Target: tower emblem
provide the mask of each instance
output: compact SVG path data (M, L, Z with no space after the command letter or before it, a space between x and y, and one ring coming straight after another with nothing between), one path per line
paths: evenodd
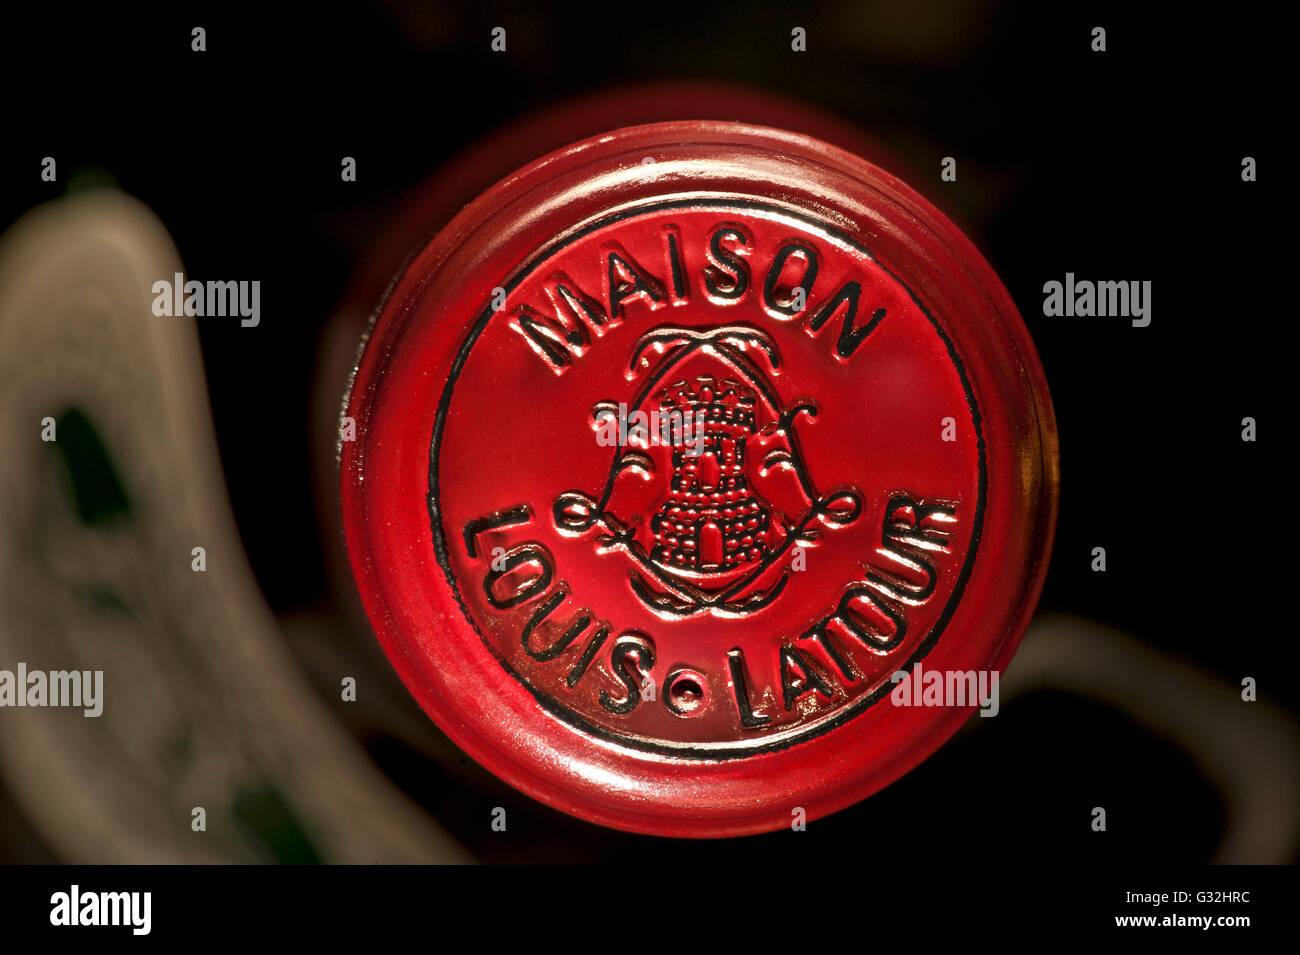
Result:
M726 577L739 576L749 565L759 562L767 551L770 508L749 489L746 473L746 446L755 434L755 394L738 381L701 376L691 381L680 380L659 395L659 404L672 434L673 412L680 412L683 422L694 420L694 444L680 441L671 451L672 472L670 489L650 524L655 540L651 555L653 561L670 572L704 574Z

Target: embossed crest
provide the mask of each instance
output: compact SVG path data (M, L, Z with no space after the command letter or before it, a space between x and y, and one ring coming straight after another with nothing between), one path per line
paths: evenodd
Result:
M606 550L623 549L640 567L631 577L632 590L649 606L674 616L709 610L720 615L752 613L774 600L786 583L787 573L765 574L793 546L814 543L817 532L809 527L819 517L829 528L853 521L861 511L861 495L850 489L825 497L817 493L795 440L795 422L800 414L816 415L817 405L805 400L789 408L778 407L779 394L745 351L763 356L774 371L781 359L769 335L753 327L725 326L697 329L661 325L636 341L629 366L634 374L645 366L646 380L633 404L643 415L641 431L619 431L623 450L616 454L599 500L573 490L558 497L554 513L560 529L578 534L598 524L607 531L598 538ZM659 487L652 520L630 523L615 510L617 480L630 469ZM596 426L604 428L619 420L614 401L596 405ZM765 483L794 503L793 514L772 506L760 491ZM798 491L776 485L787 469L797 479ZM652 367L645 355L651 347L668 350ZM684 367L693 367L692 376L668 384ZM757 590L752 585L766 575L770 584Z

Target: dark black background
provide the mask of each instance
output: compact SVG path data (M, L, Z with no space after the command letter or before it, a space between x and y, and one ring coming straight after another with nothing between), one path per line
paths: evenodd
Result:
M6 91L0 225L63 189L39 180L41 156L58 156L61 181L74 171L101 171L152 207L170 229L192 274L263 280L262 325L253 332L220 322L199 324L223 463L242 537L267 599L282 613L331 603L310 491L308 416L317 337L358 259L412 187L473 139L567 95L652 79L721 79L799 98L857 123L930 178L914 185L969 228L1018 303L1047 371L1061 436L1061 519L1042 606L1111 623L1236 682L1254 675L1264 696L1294 702L1294 627L1279 598L1290 588L1293 491L1280 466L1295 414L1280 398L1290 370L1291 273L1282 184L1289 174L1278 143L1291 121L1281 82L1285 33L1248 6L1198 17L1131 10L1131 4L896 3L623 5L568 9L511 3L423 4L395 2L235 14L223 3L146 13L59 8L9 21L0 40ZM809 829L808 848L887 846L881 823L920 850L952 848L1058 861L1200 860L1214 849L1224 809L1183 755L1088 702L1055 696L1025 699L1003 713L999 732L963 736L884 793ZM448 777L372 739L370 749L399 783L490 859L617 859L632 851L669 859L673 844L606 833L512 797L546 832L491 845L476 797L447 796ZM1041 285L1070 271L1082 278L1151 280L1154 320L1140 330L1121 320L1043 318ZM714 847L737 860L793 851L779 834ZM1122 806L1118 837L1099 841L1081 821L1093 805ZM358 157L359 182L340 182L340 156ZM939 159L958 157L958 182L939 182ZM790 27L808 29L808 53L790 53ZM489 31L508 28L508 54L490 52ZM1244 415L1259 420L1258 444L1239 440ZM1241 182L1242 156L1258 159L1260 182ZM1090 572L1092 547L1107 547L1108 573ZM190 28L206 27L208 52L190 52ZM1107 28L1108 52L1090 52L1090 29Z

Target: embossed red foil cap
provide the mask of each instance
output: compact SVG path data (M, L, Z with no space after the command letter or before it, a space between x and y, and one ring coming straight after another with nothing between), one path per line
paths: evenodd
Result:
M341 443L343 521L353 570L371 622L401 678L439 727L478 762L526 793L581 818L636 832L697 837L755 833L826 815L871 794L912 768L951 736L978 704L925 706L921 693L896 693L896 673L1001 671L1014 651L1040 593L1055 518L1057 477L1055 431L1047 388L1029 337L1006 290L969 240L912 189L864 160L806 136L730 122L683 122L624 128L553 153L500 182L468 206L409 262L375 321L346 405L357 439Z

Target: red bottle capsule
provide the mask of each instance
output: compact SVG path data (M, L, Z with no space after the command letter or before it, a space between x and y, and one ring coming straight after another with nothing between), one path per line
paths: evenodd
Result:
M683 122L625 128L552 153L495 185L453 219L407 266L373 325L347 404L358 438L341 444L343 515L349 554L366 610L395 668L432 719L473 758L524 792L582 818L632 831L681 836L733 835L775 829L833 812L878 790L928 756L972 713L981 673L999 672L1013 653L1040 591L1056 511L1056 436L1045 382L1028 335L1005 289L968 239L913 190L865 160L808 137L734 122Z

